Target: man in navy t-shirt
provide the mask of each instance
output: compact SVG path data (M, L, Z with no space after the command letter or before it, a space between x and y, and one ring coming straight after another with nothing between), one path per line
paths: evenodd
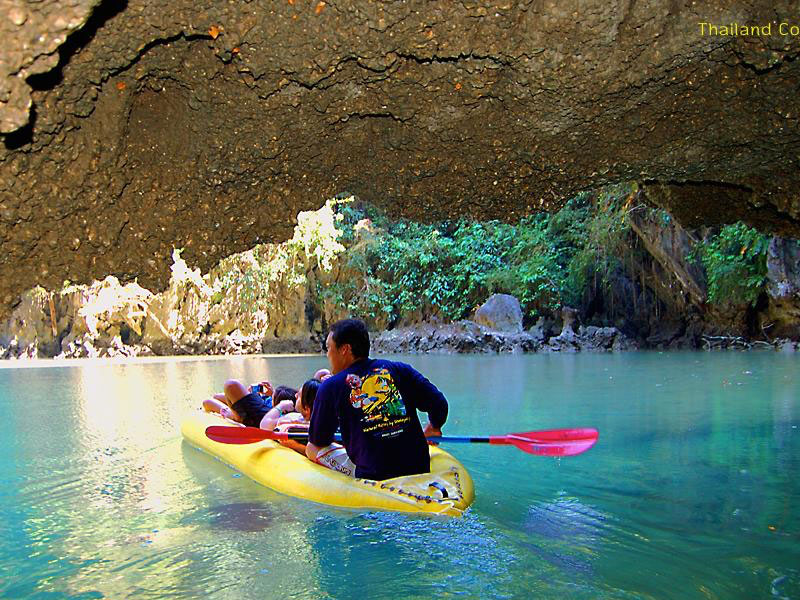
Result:
M447 400L437 388L408 364L369 358L369 336L365 323L356 319L346 319L334 323L327 338L327 354L333 373L319 388L311 417L306 455L314 461L320 449L332 443L337 428L341 428L342 440L350 458L356 466L356 477L380 480L405 475L430 472L429 453L426 436L439 436L448 412ZM429 422L423 431L417 415L417 409L428 413Z

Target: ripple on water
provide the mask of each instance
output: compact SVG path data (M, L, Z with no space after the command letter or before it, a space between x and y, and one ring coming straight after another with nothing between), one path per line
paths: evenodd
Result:
M280 598L355 600L404 597L624 599L800 598L797 545L800 453L797 357L692 354L688 370L684 354L607 356L443 357L416 357L412 360L452 398L449 431L452 435L536 428L595 425L602 431L599 444L585 455L558 463L508 448L473 446L452 448L474 477L478 498L462 520L341 511L276 494L244 477L234 478L229 467L181 443L178 427L181 414L230 376L248 379L270 369L284 381L307 374L319 366L320 357L129 365L123 372L108 368L10 371L0 386L0 406L15 407L24 396L36 398L0 436L4 459L0 479L0 597L181 599ZM486 398L502 399L502 408L487 406ZM724 385L722 381L747 381L750 385Z
M368 580L373 591L384 589L386 593L370 593L369 598L413 597L422 589L447 590L447 595L489 598L507 598L512 596L502 590L509 586L508 563L514 559L478 517L470 513L459 519L448 519L376 512L342 518L337 515L319 517L310 529L309 539L327 540L327 547L341 548L340 552L320 551L317 556L321 562L317 576L326 582L326 590L353 589L342 597L363 598L357 590L361 590L359 579ZM348 581L354 573L359 573L355 581Z

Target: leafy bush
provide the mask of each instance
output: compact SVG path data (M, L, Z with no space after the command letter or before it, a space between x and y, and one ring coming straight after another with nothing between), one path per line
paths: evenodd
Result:
M767 253L770 237L739 222L735 224L723 227L720 232L698 245L693 253L694 257L699 259L705 269L708 280L708 300L713 303L748 303L753 305L765 287L767 276Z
M502 255L501 264L487 275L487 284L490 292L511 294L518 298L526 312L532 314L559 309L563 302L563 289L565 284L564 255L564 246L549 233L547 218L543 215L525 218L516 226L507 226L506 234L509 243Z
M558 245L558 257L565 275L561 290L563 303L572 306L579 306L588 290L598 282L608 289L613 274L622 267L621 258L630 248L630 227L627 220L627 207L636 188L631 183L607 187L594 193L583 193L568 201L564 208L549 219L548 232Z
M339 269L335 282L316 276L316 297L345 308L348 313L371 321L392 324L409 317L437 315L448 321L468 317L491 293L507 293L519 298L527 318L551 313L565 304L578 305L589 287L599 281L607 282L618 262L630 231L625 218L625 200L634 188L627 184L575 196L555 215L540 214L529 216L514 225L497 221L479 222L464 219L431 224L392 219L375 207L349 198L332 199L321 210L299 215L294 237L284 244L260 246L253 251L249 268L227 270L220 284L221 292L237 283L241 299L255 306L266 300L266 291L275 283L291 287L305 283L308 270L330 271L335 263Z
M503 236L509 234L488 224L474 223L447 223L436 226L404 221L392 223L382 216L374 214L372 234L367 240L351 247L347 254L347 269L363 274L363 280L339 282L323 293L341 299L351 311L366 317L375 317L382 312L391 322L413 313L436 314L450 320L462 318L484 299L487 274L500 266L502 256L500 246L507 242ZM355 235L345 230L342 240L355 241ZM352 217L343 219L345 226L353 222Z
M618 248L628 230L621 212L624 198L631 192L630 186L616 186L594 194L582 194L567 203L564 209L555 215L540 214L528 217L513 225L497 221L481 222L461 220L432 224L422 224L403 220L393 221L373 207L355 203L339 205L337 226L343 229L339 241L347 247L346 260L349 271L363 274L363 279L342 281L319 291L323 296L346 305L350 312L366 318L388 317L390 323L410 314L437 314L450 321L465 318L492 293L507 293L518 297L527 316L552 312L564 304L579 301L589 280L617 264ZM356 232L360 227L368 227L371 233L365 239Z

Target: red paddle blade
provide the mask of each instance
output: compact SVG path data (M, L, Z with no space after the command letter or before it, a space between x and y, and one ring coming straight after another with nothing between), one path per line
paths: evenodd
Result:
M572 456L580 454L591 448L596 442L596 440L575 440L563 442L554 442L540 443L525 441L515 438L511 438L510 443L522 450L532 454L546 456Z
M591 448L596 442L598 438L598 430L591 428L579 428L575 429L563 429L515 433L502 436L492 436L489 442L493 444L511 444L524 451L535 455L552 456L571 456L580 454Z
M214 426L208 426L205 431L207 437L212 440L217 442L229 444L248 444L258 442L267 439L288 439L287 434L259 429L260 428L248 427Z
M598 431L593 428L569 428L567 429L557 429L507 434L519 438L524 438L532 442L540 443L561 442L567 442L583 440L592 440L596 441L598 437Z

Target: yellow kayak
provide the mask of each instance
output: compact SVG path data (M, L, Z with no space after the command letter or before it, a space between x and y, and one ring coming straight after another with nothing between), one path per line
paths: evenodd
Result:
M188 443L216 457L257 482L283 494L333 506L363 509L377 509L416 513L431 513L459 516L470 506L474 499L473 481L463 465L450 454L435 446L430 446L430 473L393 478L381 481L353 478L313 463L298 453L272 440L265 440L250 444L226 444L213 441L206 437L205 430L208 425L237 425L212 413L198 411L182 422L181 433Z

